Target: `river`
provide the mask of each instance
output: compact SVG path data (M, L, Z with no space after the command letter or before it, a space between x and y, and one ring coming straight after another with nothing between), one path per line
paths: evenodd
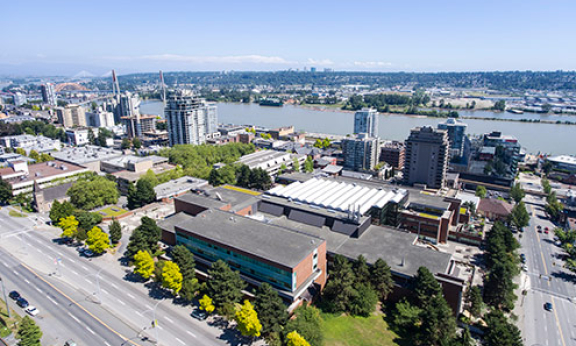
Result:
M245 124L258 125L270 128L289 125L293 125L296 130L304 130L310 132L328 133L344 135L353 132L353 113L336 110L321 111L289 105L281 107L267 107L256 104L224 103L218 103L218 117L220 123L231 124ZM479 134L496 131L515 136L528 153L576 154L576 125L567 125L498 121L471 119L463 119L468 125L467 134ZM446 120L442 118L429 118L416 116L394 115L380 115L379 124L379 138L404 141L408 137L410 129L418 126L435 125ZM540 119L545 120L568 120L575 121L576 117L563 115L544 115L527 113L519 115L508 113L497 113L485 111L467 112L459 111L462 116L470 116L492 118ZM142 102L141 109L142 114L154 114L163 116L163 106L161 102L155 101Z

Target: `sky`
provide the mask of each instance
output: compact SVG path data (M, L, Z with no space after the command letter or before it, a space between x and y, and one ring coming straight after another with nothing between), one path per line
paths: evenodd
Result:
M329 1L320 0L304 1L239 1L145 0L25 1L7 0L2 7L2 43L0 51L0 74L27 75L73 75L83 71L100 76L114 68L119 73L166 71L278 70L311 68L356 71L419 71L576 70L576 0L523 1L509 0L491 1L463 0L455 1L431 0Z

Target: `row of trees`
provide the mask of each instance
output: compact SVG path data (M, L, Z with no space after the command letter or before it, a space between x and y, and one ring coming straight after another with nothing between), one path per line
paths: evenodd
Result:
M126 137L122 139L121 145L121 149L129 149L132 147L135 149L139 149L142 147L142 143L140 139L137 137L136 137L131 140L128 138Z
M65 131L62 127L57 127L44 121L39 120L27 121L29 120L19 123L4 123L0 124L0 136L18 135L23 134L38 135L42 135L49 138L53 139L57 139L65 143L67 139Z
M268 190L272 183L271 179L267 171L259 167L252 169L245 165L239 165L230 164L218 169L214 168L212 169L208 178L209 183L215 186L226 184L238 185L242 187L260 190Z
M71 202L77 208L85 210L91 210L98 207L110 204L116 204L119 197L116 182L110 180L104 177L92 174L80 179L73 184L67 192Z

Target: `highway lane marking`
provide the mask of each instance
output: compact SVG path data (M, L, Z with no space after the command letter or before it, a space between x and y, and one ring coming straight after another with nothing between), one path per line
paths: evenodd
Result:
M93 283L89 280L85 278L84 279L84 280L91 284Z
M107 346L111 346L108 342L104 341L105 345Z
M113 283L110 283L111 286L117 289L119 288Z
M105 294L109 294L105 289L101 288L101 291L105 293Z
M136 310L136 314L137 314L142 317L143 317L143 314L141 312L137 311Z
M86 266L82 265L81 266L82 268L87 271L89 270Z
M15 275L20 276L20 274L14 270L12 270Z
M74 263L77 261L72 258L68 258L67 260Z
M25 279L24 280L25 282L30 285L31 284L29 280Z
M168 317L165 317L166 320L171 323L174 323L173 320Z
M551 297L551 301L555 318L555 321L558 327L560 333L561 341L563 346L567 346L566 345L564 338L563 333L559 319L557 314L556 307L554 299L554 297Z
M145 307L150 310L154 309L149 305L145 304Z
M126 337L109 326L81 305L52 284L45 279L39 275L33 270L25 264L21 263L21 265L34 275L45 283L49 286L83 311L111 332L113 333L126 342L130 343L136 346L143 346Z
M180 339L176 337L175 338L176 340L182 344L185 345L184 341L183 341Z
M121 300L117 299L118 302L125 306L126 306L126 303Z
M79 275L76 271L72 270L71 271L72 273L76 275Z
M161 330L163 330L163 327L158 324L157 327Z
M135 295L134 297L132 294L128 293L127 294L130 298L135 299Z
M81 323L79 319L70 313L68 311L68 315L72 318L78 323Z
M59 305L59 303L58 303L54 300L48 296L47 297L50 301L56 305Z
M36 291L42 294L44 292L42 290L37 287L34 287Z
M96 335L96 333L91 329L87 326L84 327L88 330L88 331L94 335Z
M186 331L188 334L195 338L196 338L196 335L193 333L189 331Z
M7 263L6 262L2 260L3 265L6 267L8 267Z
M45 254L42 250L35 248L38 252L44 255Z

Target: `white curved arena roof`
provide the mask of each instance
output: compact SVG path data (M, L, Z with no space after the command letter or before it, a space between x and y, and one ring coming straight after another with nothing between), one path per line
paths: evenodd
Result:
M278 186L268 191L267 194L274 196L286 198L296 202L312 205L330 210L345 212L352 210L358 211L363 214L373 207L381 208L390 202L398 203L401 199L407 195L407 191L403 189L392 190L378 189L349 183L323 179L314 178L304 182L295 182L286 186Z

